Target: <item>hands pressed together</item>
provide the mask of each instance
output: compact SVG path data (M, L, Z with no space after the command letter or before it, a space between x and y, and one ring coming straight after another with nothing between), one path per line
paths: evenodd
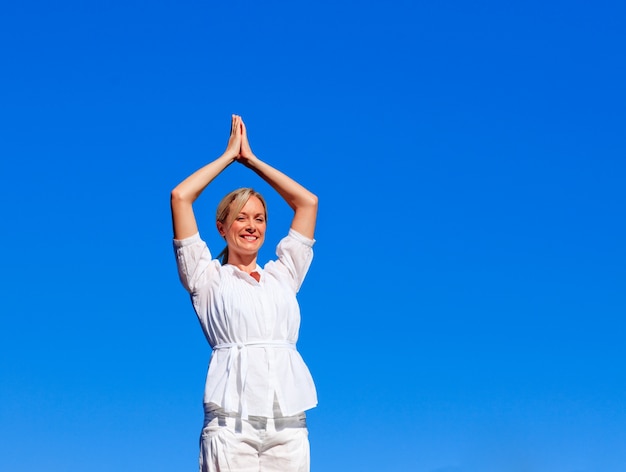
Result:
M246 128L241 116L232 114L230 135L226 151L233 159L240 162L245 165L250 161L256 158L251 149L247 136Z

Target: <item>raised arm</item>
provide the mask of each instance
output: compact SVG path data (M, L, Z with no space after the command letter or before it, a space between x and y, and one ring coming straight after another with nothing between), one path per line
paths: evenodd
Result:
M199 231L196 222L192 204L207 186L227 167L238 158L241 149L242 125L241 116L232 115L230 136L226 150L221 156L192 174L175 187L171 193L171 210L174 235L174 239L183 239L191 236Z
M239 154L237 160L251 169L275 189L294 211L294 216L290 227L304 236L313 239L316 221L318 206L318 200L317 196L283 173L257 158L251 150L247 136L245 124L241 120L241 149Z

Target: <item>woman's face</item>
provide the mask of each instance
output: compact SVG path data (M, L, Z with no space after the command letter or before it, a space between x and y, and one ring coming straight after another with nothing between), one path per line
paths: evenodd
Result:
M236 254L246 255L248 256L257 254L264 241L264 237L266 229L266 223L265 208L259 199L255 196L251 196L239 213L235 217L230 227L226 228L218 222L218 229L221 235L225 237L227 243L229 248L229 260Z

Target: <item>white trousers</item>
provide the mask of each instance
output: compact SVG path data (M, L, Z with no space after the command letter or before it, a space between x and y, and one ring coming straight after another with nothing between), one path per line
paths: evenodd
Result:
M205 420L200 442L200 472L310 472L310 450L305 413L294 416L269 418L251 416L246 420L226 414L220 409L205 405Z

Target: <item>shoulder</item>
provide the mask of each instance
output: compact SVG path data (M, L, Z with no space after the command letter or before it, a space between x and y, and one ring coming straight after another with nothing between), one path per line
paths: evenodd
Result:
M174 239L173 244L175 252L179 275L182 283L189 292L195 292L199 289L207 284L210 280L219 277L221 265L219 261L212 258L211 254L206 244L201 238L199 232L187 238L181 239Z
M297 291L302 283L303 279L309 268L313 257L313 251L312 247L315 242L315 240L306 237L291 228L289 233L280 241L276 249L277 260L269 262L264 269L278 278L284 280L289 280L290 285Z

